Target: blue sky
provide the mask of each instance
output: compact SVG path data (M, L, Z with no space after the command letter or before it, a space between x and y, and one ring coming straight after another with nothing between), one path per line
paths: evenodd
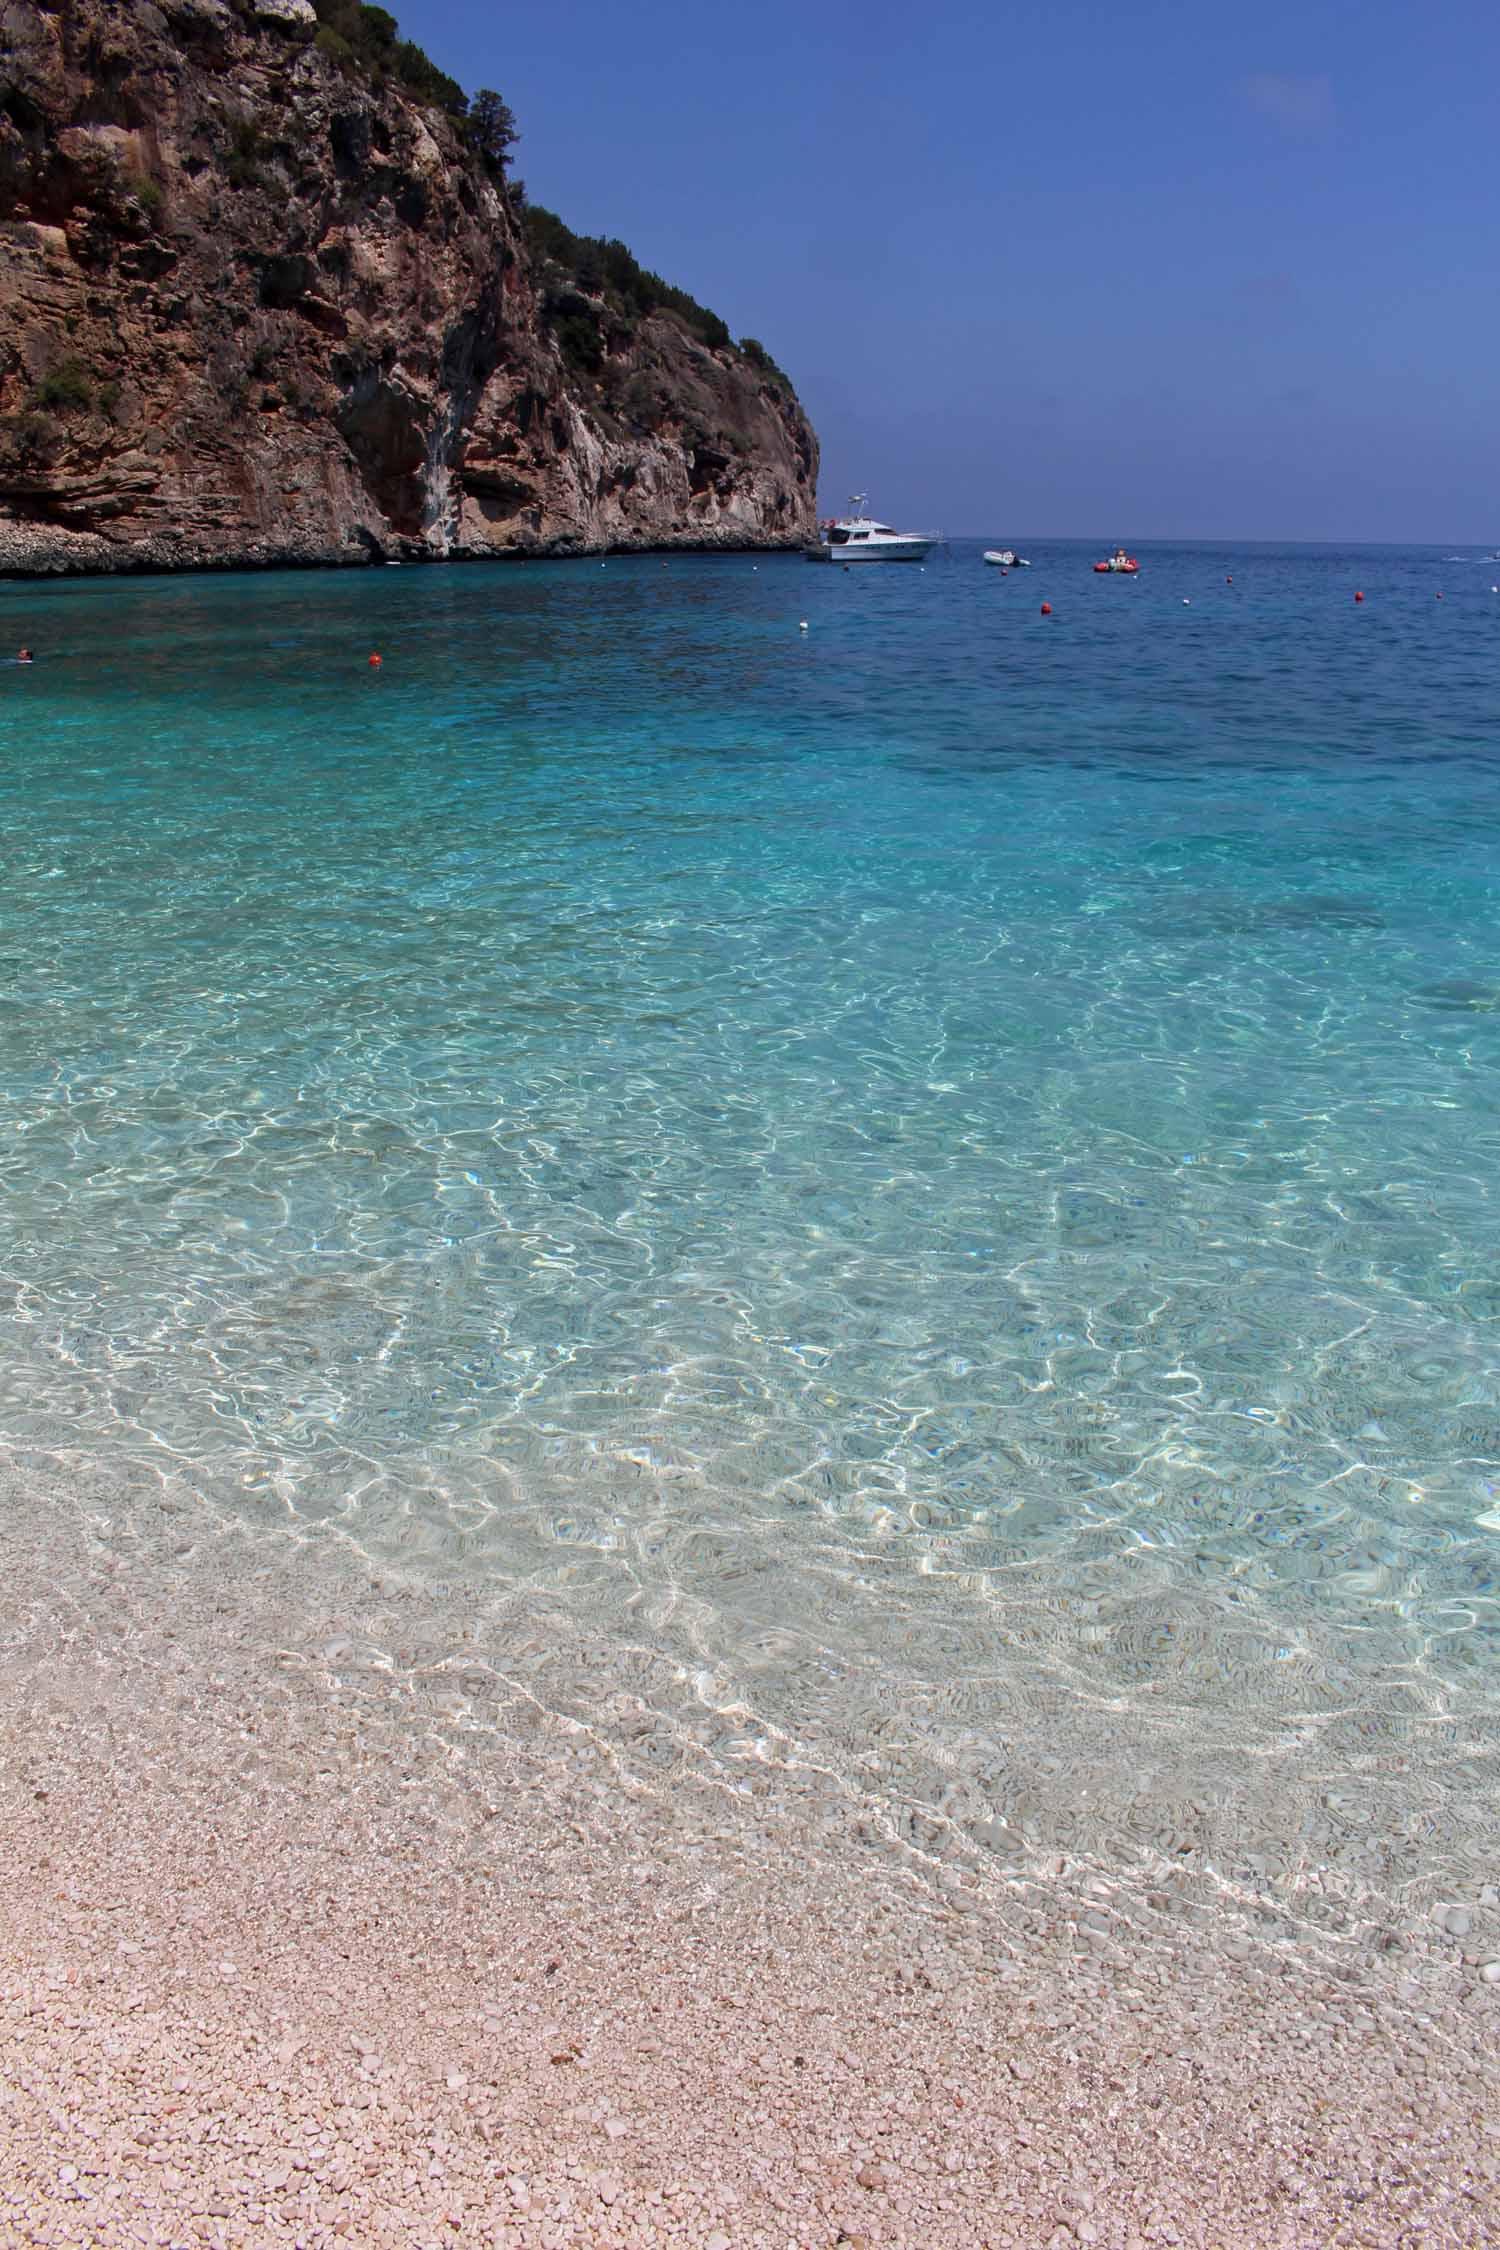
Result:
M1496 286L1495 165L1500 9L1468 0L1424 10L1404 0L1227 9L1145 0L1019 8L957 0L766 0L732 9L661 0L497 8L491 0L407 0L401 26L469 88L493 84L514 107L523 136L514 170L576 229L621 236L641 259L765 342L795 381L822 439L825 506L860 485L888 517L962 533L1500 542L1500 293Z

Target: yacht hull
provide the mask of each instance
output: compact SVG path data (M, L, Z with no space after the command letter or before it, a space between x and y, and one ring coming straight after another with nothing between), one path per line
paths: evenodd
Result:
M929 555L935 542L927 539L892 538L835 545L821 541L805 550L806 559L847 564L883 562L922 562Z

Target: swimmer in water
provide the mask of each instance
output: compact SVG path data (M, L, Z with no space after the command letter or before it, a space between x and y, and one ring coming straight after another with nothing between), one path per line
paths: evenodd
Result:
M22 647L19 651L16 661L21 664L29 664L34 661L32 653L28 647Z

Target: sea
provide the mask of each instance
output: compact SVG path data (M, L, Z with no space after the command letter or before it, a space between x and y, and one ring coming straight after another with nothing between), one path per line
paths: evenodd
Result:
M57 1588L161 1491L190 1496L192 1532L161 1544L161 1595L241 1530L303 1572L322 1632L344 1585L417 1589L430 1622L417 1654L474 1729L498 1725L515 1618L543 1614L581 1659L557 1695L626 1755L709 1771L738 1791L809 1773L881 1844L1011 1878L1072 1864L1139 1878L1188 1859L1224 1895L1271 1884L1292 1923L1338 1912L1369 1930L1500 1879L1500 560L1483 549L1145 544L1136 579L1095 577L1095 547L1037 539L1004 575L956 540L920 567L813 568L797 556L684 556L1 585L0 692L0 1450L50 1482L43 1531ZM350 1594L348 1628L319 1644L330 1686L407 1661ZM233 1572L219 1571L223 1648L233 1649Z

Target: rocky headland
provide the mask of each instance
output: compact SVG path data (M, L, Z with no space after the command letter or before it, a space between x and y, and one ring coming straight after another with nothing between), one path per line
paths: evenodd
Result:
M637 266L621 244L582 241L527 201L453 86L397 35L390 17L346 0L0 0L0 571L25 573L558 554L637 547L792 547L814 527L817 442L788 381L757 343L734 344L718 318Z

